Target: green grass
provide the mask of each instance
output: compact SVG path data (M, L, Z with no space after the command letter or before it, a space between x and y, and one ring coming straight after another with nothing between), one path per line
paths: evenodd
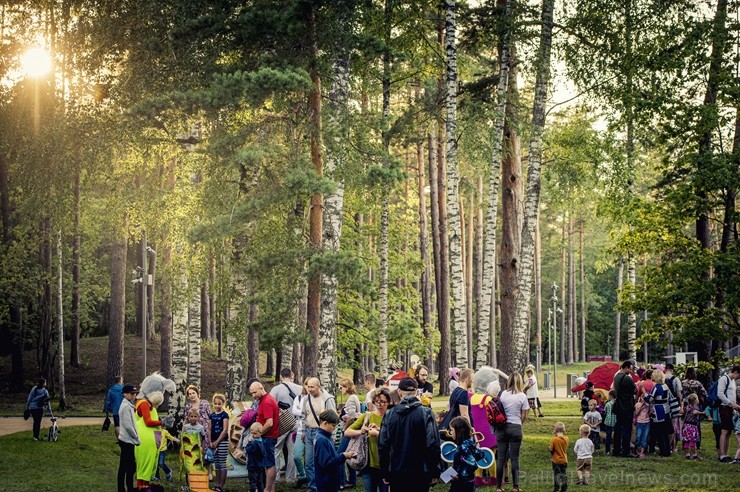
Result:
M101 433L99 426L64 427L59 443L32 442L30 431L0 437L0 475L4 477L1 488L4 492L93 490L102 492L115 491L119 449L110 433ZM649 457L643 460L630 460L595 455L592 476L592 485L582 490L657 491L722 491L737 490L739 482L737 465L717 463L710 428L705 424L705 449L701 452L705 460L688 462L680 455L664 458ZM572 447L577 437L575 432L580 422L576 412L570 412L569 416L539 419L526 423L520 461L522 471L521 486L524 491L548 491L552 489L552 474L548 446L554 422L561 419L571 440L569 473L571 489L580 490L575 484L575 457L572 453ZM246 490L246 479L228 479L227 490ZM164 483L167 492L180 491L179 482ZM559 408L565 411L565 403L548 405L553 414ZM177 457L173 454L168 457L168 463L176 470ZM449 490L447 485L438 485L432 490L439 492ZM493 488L483 488L480 492L493 492ZM287 492L287 488L279 487L280 492ZM362 492L360 486L354 491Z

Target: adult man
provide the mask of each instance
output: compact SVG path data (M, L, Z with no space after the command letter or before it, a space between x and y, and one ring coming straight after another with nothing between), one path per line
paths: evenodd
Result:
M431 409L423 406L417 397L418 385L414 379L405 378L400 381L398 390L402 398L401 402L386 412L382 423L378 440L378 448L381 471L385 482L390 484L392 490L408 492L427 492L432 482L439 478L440 441L437 426Z
M294 375L290 368L283 368L280 373L281 379L281 383L274 386L269 394L277 400L279 408L290 410L297 395L301 393L302 389L300 386L294 383ZM278 471L282 468L280 458L283 454L284 448L287 454L286 461L285 481L291 483L296 481L297 470L293 457L294 442L292 436L293 432L288 432L278 438L275 448L275 460Z
M733 462L732 457L728 456L729 444L730 436L733 432L733 410L740 410L737 400L736 380L740 377L740 365L736 365L731 368L730 372L719 379L717 386L717 394L721 404L719 410L720 423L721 433L720 437L719 462Z
M106 413L106 418L109 414L113 414L114 429L116 438L119 438L120 428L120 422L118 412L119 409L124 397L122 393L123 384L123 380L122 376L116 376L114 379L114 383L109 389L107 393L103 411Z
M632 376L635 366L635 362L631 359L622 363L621 367L614 378L613 387L616 393L617 397L613 408L616 415L617 421L614 433L614 443L613 456L632 457L630 446L634 414L635 396L636 386Z
M250 385L249 390L253 398L259 402L257 413L257 421L263 426L262 435L264 452L263 461L265 468L265 492L275 492L277 471L275 459L275 447L279 433L278 423L279 421L279 407L277 401L269 394L265 390L263 385L260 382L256 381Z
M419 364L416 368L415 377L418 387L419 398L424 406L430 407L434 389L432 384L428 382L429 372L428 368L426 366Z
M336 410L336 402L332 396L321 388L320 381L314 377L308 379L306 383L307 396L304 401L302 412L305 419L306 426L304 435L305 449L305 468L308 481L308 489L312 492L316 492L317 489L314 462L314 446L320 426L320 421L319 416L322 411L329 409Z
M135 420L134 402L139 389L132 385L128 384L121 387L122 401L115 413L119 416L120 430L117 436L119 445L121 449L117 478L118 492L133 492L136 490L134 486L134 477L136 473L135 446L140 445L141 442L139 438Z
M680 411L683 415L684 405L682 395L683 390L681 380L674 375L674 366L671 362L665 365L665 383L673 397L679 402ZM670 437L670 443L672 451L676 453L676 445L681 439L680 417L677 415L671 418L671 424L673 429L673 433Z

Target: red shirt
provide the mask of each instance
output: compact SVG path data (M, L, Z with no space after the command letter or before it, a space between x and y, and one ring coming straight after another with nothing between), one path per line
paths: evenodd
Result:
M260 398L258 407L257 420L260 424L264 425L268 419L272 419L272 427L263 437L273 438L277 439L279 436L279 407L276 399L269 394L266 394Z

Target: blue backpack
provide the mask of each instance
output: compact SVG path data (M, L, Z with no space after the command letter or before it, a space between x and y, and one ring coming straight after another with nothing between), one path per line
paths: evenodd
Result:
M717 408L721 406L721 401L718 395L718 384L719 380L713 382L709 388L705 402L706 406L713 408ZM723 376L728 378L728 384L725 391L726 392L729 387L729 376Z

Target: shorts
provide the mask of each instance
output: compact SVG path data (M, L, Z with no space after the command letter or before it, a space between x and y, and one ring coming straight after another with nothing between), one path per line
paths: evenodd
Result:
M275 452L274 452L277 440L274 438L262 437L264 450L263 465L265 469L277 466L276 465L275 456Z
M592 464L592 458L585 458L583 459L577 459L577 465L576 467L577 471L588 472L590 472Z
M723 430L733 430L734 427L732 419L733 415L733 409L729 406L724 405L719 408L720 424L720 428Z

